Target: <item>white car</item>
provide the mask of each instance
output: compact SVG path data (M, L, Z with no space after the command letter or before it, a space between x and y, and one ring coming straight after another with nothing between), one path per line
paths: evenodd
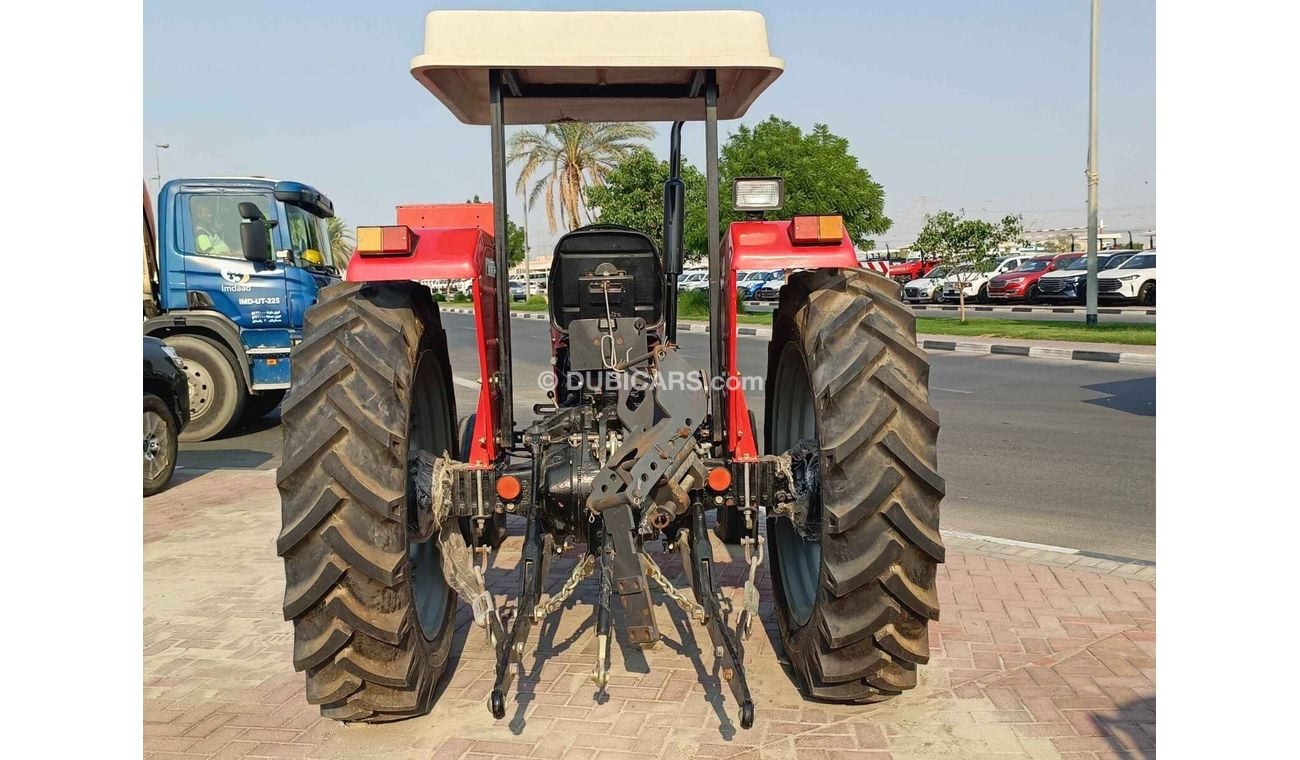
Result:
M1137 253L1115 268L1107 270L1104 276L1099 275L1097 283L1097 291L1099 299L1108 300L1132 300L1148 306L1156 306L1156 255L1155 251Z
M708 289L709 282L707 270L689 270L683 272L678 279L678 287L679 291Z
M906 283L903 288L903 299L910 303L943 303L945 299L943 291L945 281L949 271L943 267L937 267L924 277L912 280Z
M968 267L960 267L945 279L942 294L945 300L958 301L963 293L968 300L973 298L976 302L983 303L988 301L987 289L989 281L996 275L1016 269L1025 261L1038 255L1034 253L1022 253L1002 258L989 272L975 273Z

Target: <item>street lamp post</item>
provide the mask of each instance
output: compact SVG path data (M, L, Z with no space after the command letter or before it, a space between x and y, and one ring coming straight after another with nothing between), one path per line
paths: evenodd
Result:
M159 149L167 149L171 146L168 143L154 144L155 152L156 174L154 178L156 185L156 192L160 191L161 179Z
M528 210L529 200L526 192L524 195L524 248L525 290L526 300L532 296L532 286L530 260L530 252L528 222Z
M1087 204L1088 228L1086 290L1086 324L1092 326L1098 324L1097 272L1098 268L1098 184L1099 180L1097 168L1098 106L1098 86L1097 81L1098 61L1100 0L1091 0L1091 21L1089 99L1089 131L1087 161Z

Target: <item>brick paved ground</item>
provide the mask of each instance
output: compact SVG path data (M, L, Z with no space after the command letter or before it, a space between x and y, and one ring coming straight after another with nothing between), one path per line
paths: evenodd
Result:
M588 614L595 583L581 585L577 602L534 631L526 661L531 665L502 722L492 720L485 706L493 669L482 634L460 610L460 656L431 716L383 726L346 726L322 719L304 700L303 677L290 667L291 629L281 618L282 568L273 548L280 521L272 473L251 471L179 472L174 487L144 503L144 745L147 758L249 757L337 758L381 755L396 758L738 758L805 758L823 760L989 757L1026 758L1155 757L1155 591L1153 581L1117 573L982 552L977 541L953 541L940 576L942 622L932 627L932 659L915 690L882 705L849 708L803 701L782 670L774 630L756 630L746 653L758 715L754 730L734 726L735 706L697 642L704 632L687 625L681 611L657 607L666 640L652 651L615 647L608 700L597 704L588 676L594 661L594 635ZM516 536L504 545L491 576L498 593L510 588L519 544ZM553 567L551 589L557 589L573 563L567 559ZM741 564L723 564L726 584L738 584ZM764 578L764 619L770 619L771 596ZM661 562L671 578L679 574L679 563ZM719 544L720 564L729 556Z

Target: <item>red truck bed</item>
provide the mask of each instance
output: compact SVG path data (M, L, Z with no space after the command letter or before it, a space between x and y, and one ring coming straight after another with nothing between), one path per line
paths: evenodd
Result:
M396 223L413 229L428 228L479 228L492 235L494 231L493 203L461 203L459 204L422 204L398 205L396 211Z

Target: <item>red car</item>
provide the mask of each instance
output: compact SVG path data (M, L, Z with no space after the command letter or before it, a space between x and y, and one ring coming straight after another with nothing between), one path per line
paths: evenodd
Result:
M1080 251L1060 254L1035 257L1026 261L1017 269L993 277L989 282L987 294L991 301L1003 301L1022 300L1028 303L1035 303L1039 300L1037 281L1046 273L1060 268L1083 255Z

